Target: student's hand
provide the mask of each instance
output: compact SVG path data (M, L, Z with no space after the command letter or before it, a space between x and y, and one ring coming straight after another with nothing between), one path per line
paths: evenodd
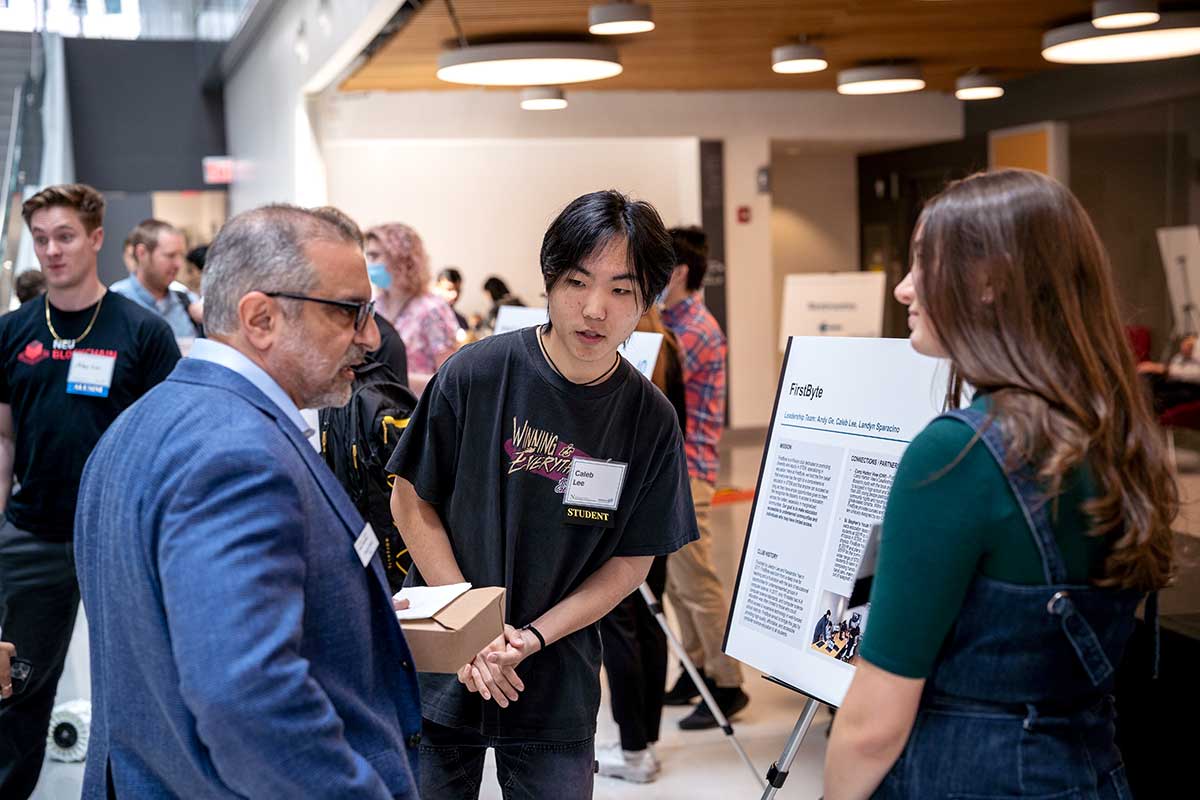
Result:
M503 633L479 653L474 660L458 671L458 680L470 691L479 693L485 700L494 700L503 708L516 701L525 687L514 668L523 660L527 646L522 632L506 624Z
M395 611L405 610L410 607L410 600L406 598L400 599L394 597L392 600L393 607Z
M11 659L16 656L16 648L12 643L6 642L0 642L0 699L8 699L12 697L13 692L11 670Z

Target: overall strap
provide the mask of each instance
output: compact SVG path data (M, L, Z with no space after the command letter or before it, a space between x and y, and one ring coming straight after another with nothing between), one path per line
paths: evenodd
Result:
M1025 466L1015 472L1007 469L1007 446L999 425L989 422L986 414L978 409L968 408L946 412L942 416L960 420L976 431L1005 475L1020 507L1040 553L1047 584L1060 586L1069 583L1065 562L1050 525L1048 505L1029 468ZM1060 590L1051 597L1046 607L1047 612L1059 618L1061 627L1094 687L1100 686L1112 676L1114 668L1093 628L1078 610L1068 591Z
M1067 583L1067 573L1064 560L1053 533L1049 520L1048 505L1039 487L1027 468L1012 473L1007 467L1007 452L1008 448L999 425L988 421L986 413L978 409L965 408L946 412L941 417L956 419L967 424L976 432L1004 473L1025 518L1042 560L1043 571L1047 584L1053 585Z

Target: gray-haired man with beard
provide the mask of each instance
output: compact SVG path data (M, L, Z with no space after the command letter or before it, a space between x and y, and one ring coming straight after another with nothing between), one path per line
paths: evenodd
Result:
M208 335L164 382L121 416L101 439L84 471L76 520L76 554L92 638L93 728L83 796L152 798L417 797L414 760L422 720L411 658L396 621L375 536L306 438L308 430L299 408L346 404L356 363L379 346L364 258L352 233L330 216L289 206L269 206L239 215L226 224L209 249L203 280Z

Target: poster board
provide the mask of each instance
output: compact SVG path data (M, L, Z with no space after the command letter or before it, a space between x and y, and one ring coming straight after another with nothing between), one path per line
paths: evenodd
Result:
M949 369L946 362L917 354L906 339L795 337L787 348L725 635L726 654L830 705L840 706L854 673L851 661L867 622L869 607L846 608L873 529L880 523L897 464L908 443L941 411Z
M1174 332L1178 335L1190 332L1200 332L1200 226L1165 227L1157 229L1157 237L1175 321Z
M662 340L662 334L649 332L635 331L626 342L619 347L617 351L648 379L651 378L657 362ZM548 312L545 308L510 306L501 306L498 311L493 335L544 324L548 321Z
M798 274L785 276L779 351L785 350L790 336L835 336L878 337L882 335L884 303L885 273L880 271L853 271L849 272Z

